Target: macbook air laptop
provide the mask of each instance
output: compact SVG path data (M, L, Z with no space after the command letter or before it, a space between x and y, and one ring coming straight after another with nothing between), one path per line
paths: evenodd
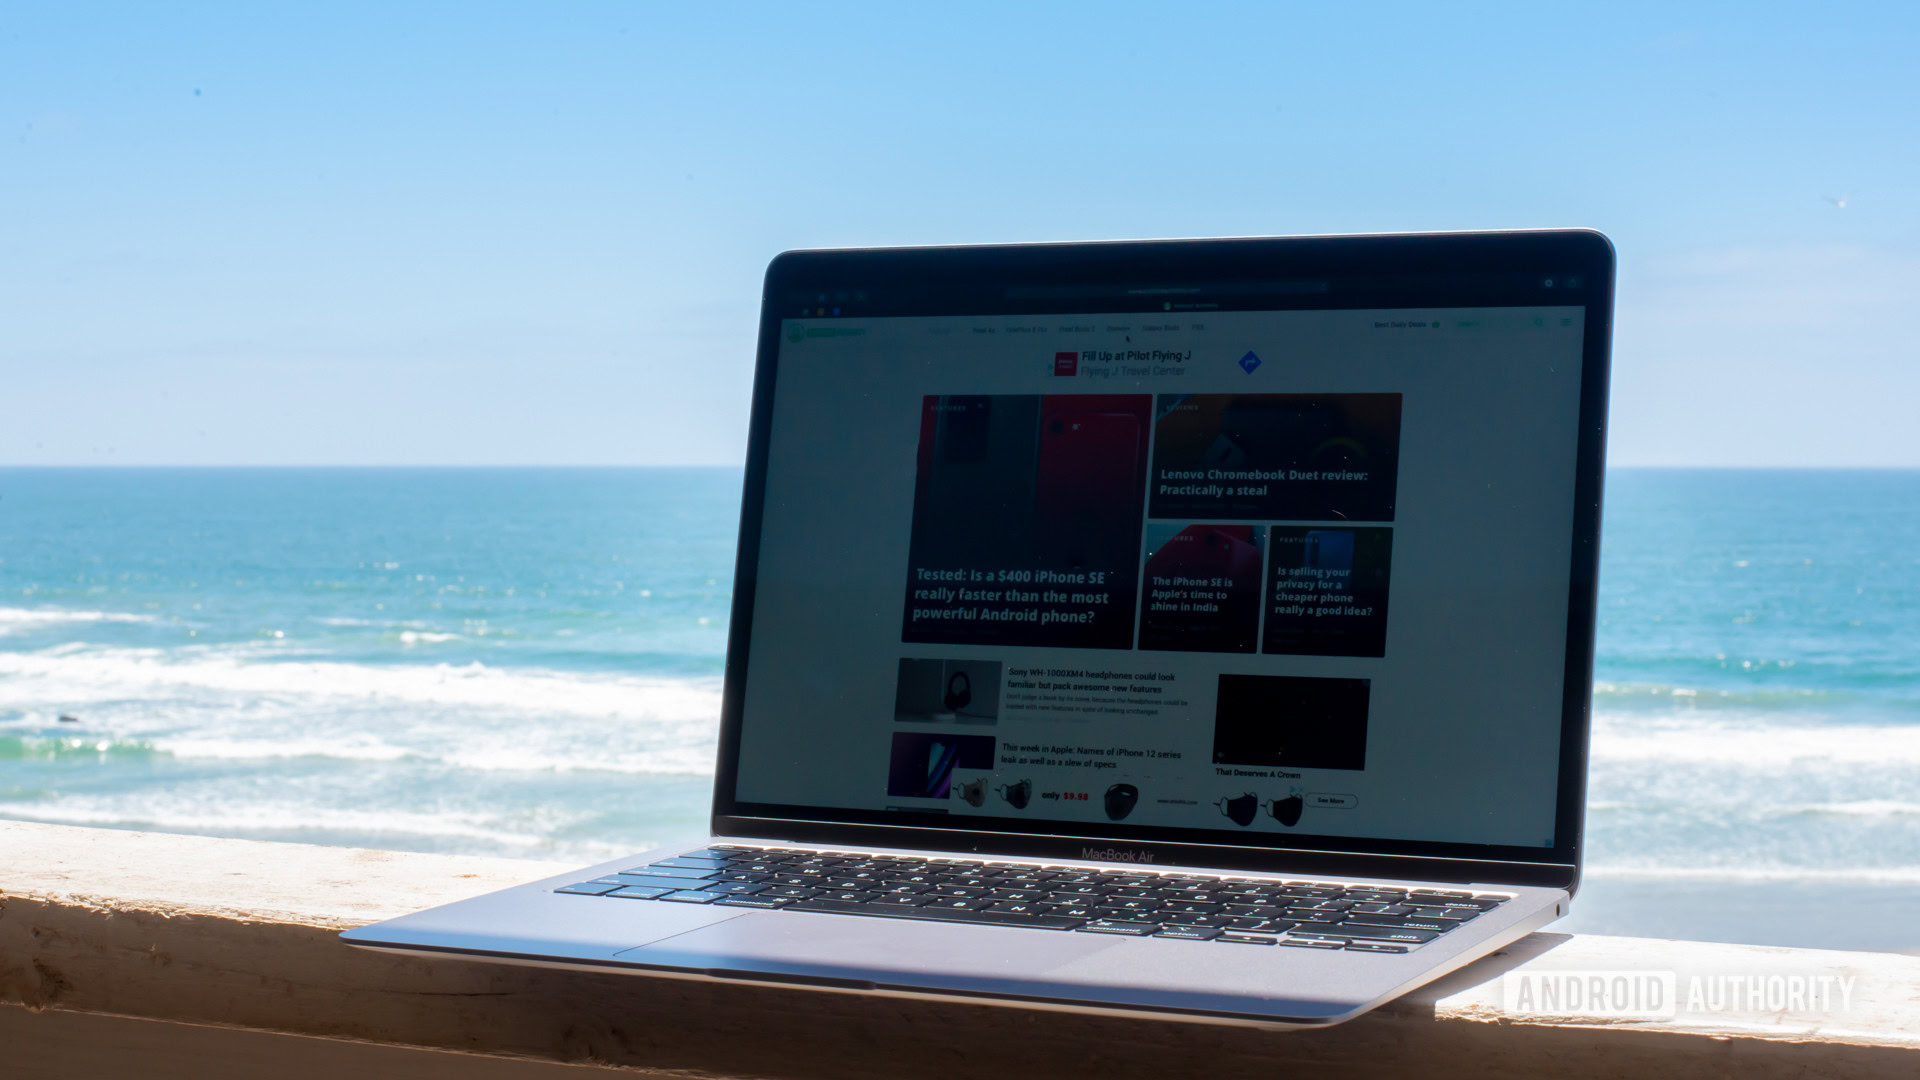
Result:
M710 835L344 933L353 946L492 961L1296 1028L1338 1023L1500 948L1565 913L1579 881L1613 276L1612 247L1594 231L1545 231L791 252L774 259L765 281Z

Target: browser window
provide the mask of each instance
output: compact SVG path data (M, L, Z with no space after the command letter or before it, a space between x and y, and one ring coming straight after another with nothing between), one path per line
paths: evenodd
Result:
M1583 307L1164 312L1160 313L794 320L783 323L744 706L737 797L751 803L975 817L982 827L1060 828L1064 822L1232 832L1269 845L1351 837L1548 847L1553 838L1565 658Z

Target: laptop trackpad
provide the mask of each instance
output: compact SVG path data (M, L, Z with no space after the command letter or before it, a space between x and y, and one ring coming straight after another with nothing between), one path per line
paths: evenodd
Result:
M756 912L618 953L616 960L694 970L806 974L861 982L884 981L887 973L942 974L963 980L1028 979L1118 945L1119 939L1095 935L1004 929L927 921L854 917L796 912Z

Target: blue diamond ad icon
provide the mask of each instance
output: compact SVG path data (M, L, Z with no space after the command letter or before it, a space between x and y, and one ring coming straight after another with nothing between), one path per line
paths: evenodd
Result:
M1261 365L1262 361L1254 352L1250 351L1239 359L1238 364L1246 373L1250 374Z

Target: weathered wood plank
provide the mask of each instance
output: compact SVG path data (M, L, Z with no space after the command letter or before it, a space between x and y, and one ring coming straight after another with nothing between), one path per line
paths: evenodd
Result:
M13 1080L138 1077L142 1080L324 1080L512 1080L642 1080L649 1077L686 1076L643 1070L575 1065L216 1026L57 1010L32 1011L20 1006L0 1005L0 1075Z
M1534 1077L1541 1075L1912 1076L1920 1073L1920 957L1540 934L1358 1021L1326 1031L1286 1033L713 983L424 959L356 951L334 938L337 929L555 872L542 864L0 823L0 1003L392 1044L727 1076L810 1077L1012 1077L1105 1074L1114 1078L1203 1074L1223 1080L1292 1075ZM1674 1020L1633 1022L1509 1015L1502 1004L1502 977L1556 970L1666 970L1689 976L1811 975L1849 980L1846 1007L1683 1011Z

